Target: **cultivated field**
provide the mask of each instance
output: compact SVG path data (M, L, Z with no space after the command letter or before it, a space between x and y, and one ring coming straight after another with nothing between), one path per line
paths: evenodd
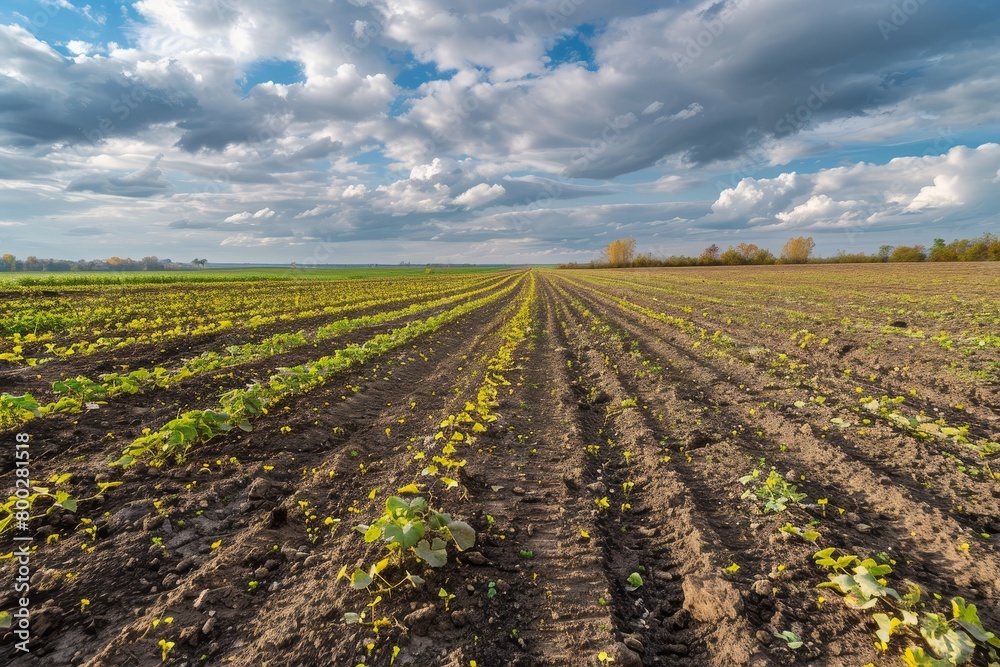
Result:
M433 272L321 280L255 280L0 288L1 489L0 553L30 544L30 655L17 651L16 616L0 642L4 665L387 665L486 667L544 665L989 665L1000 661L1000 550L1000 264L879 265L575 271ZM30 434L30 528L18 526L15 443ZM0 560L0 611L18 612L17 557Z

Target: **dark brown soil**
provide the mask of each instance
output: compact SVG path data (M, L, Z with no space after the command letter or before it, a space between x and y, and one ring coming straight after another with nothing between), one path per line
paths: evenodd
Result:
M122 470L107 465L131 439L186 409L210 405L216 393L373 336L401 321L143 395L119 398L97 411L30 421L33 480L71 472L74 496L91 496L98 481L123 481L103 499L83 501L75 514L58 511L33 522L31 654L18 653L11 633L0 641L0 661L13 666L289 665L482 667L598 664L601 651L621 665L897 665L905 640L876 652L870 613L848 609L835 592L814 587L827 578L811 555L827 545L864 557L884 554L895 562L889 583L903 591L906 579L933 593L974 602L987 629L1000 630L1000 482L987 476L979 456L896 428L882 419L859 429L856 386L873 395L907 394L907 409L940 413L978 437L996 440L999 407L987 380L911 371L946 365L944 349L863 352L875 332L860 329L832 345L802 349L778 327L767 329L735 322L724 330L734 343L725 353L694 345L689 333L620 305L618 297L661 313L667 296L655 286L677 287L677 304L720 293L691 274L616 272L613 281L592 283L587 273L537 272L532 328L518 347L497 407L499 419L461 451L460 487L428 497L478 530L476 548L436 570L408 564L427 584L385 592L375 614L390 620L380 628L344 624L344 612L361 612L372 599L336 576L383 557L351 527L372 520L395 489L422 479L412 457L431 443L439 423L473 400L509 322L529 291L527 278L514 296L492 303L283 405L256 421L252 433L234 432L194 451L184 466ZM772 467L809 497L781 513L763 513L737 480L758 467L765 475ZM161 364L241 339L187 341L172 354L123 351L125 358ZM765 358L745 352L755 345L803 361L805 373L773 373ZM341 519L339 530L310 541L301 502L319 517ZM730 314L723 303L704 318L698 306L685 316L712 334ZM0 562L0 610L14 608L13 565ZM909 294L931 299L955 289L954 276L944 275ZM814 545L778 529L812 523L821 536ZM995 348L964 364L972 370L999 359ZM790 629L802 638L803 646L793 651L776 634ZM72 368L89 375L108 360L96 356ZM0 463L4 487L13 487L12 456ZM784 303L777 288L763 305L777 308ZM160 639L175 642L165 662ZM642 587L627 586L631 574L640 574ZM439 589L456 596L445 605ZM876 363L878 382L866 380Z

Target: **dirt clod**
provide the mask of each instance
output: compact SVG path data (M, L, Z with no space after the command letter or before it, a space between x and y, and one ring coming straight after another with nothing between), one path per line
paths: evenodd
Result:
M680 644L668 644L663 647L663 651L668 654L680 656L684 656L688 655L689 651L688 645Z
M404 625L416 636L426 636L432 622L436 619L438 611L436 607L432 606L426 606L405 616L403 620Z
M744 607L743 601L739 594L728 581L714 575L691 576L684 579L682 586L684 597L684 609L690 612L695 619L704 623L718 623L728 618L735 619L742 611Z
M634 634L624 636L623 642L628 648L640 654L645 653L645 649L639 636Z
M641 667L643 663L641 656L630 648L624 643L619 643L614 645L613 649L611 652L615 661L614 665L620 665L624 667Z
M210 589L203 589L196 599L193 604L193 608L197 610L201 610L203 606L205 606L208 601L208 598L210 594Z
M453 611L450 616L452 624L457 628L462 628L469 624L472 620L474 615L472 611L464 609Z
M481 552L475 551L462 553L459 559L468 564L476 566L484 566L489 565L489 561Z

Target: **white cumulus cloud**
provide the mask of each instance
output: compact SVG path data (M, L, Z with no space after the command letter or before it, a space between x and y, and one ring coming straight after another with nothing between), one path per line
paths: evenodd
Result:
M489 202L494 200L506 193L504 186L498 184L490 185L485 183L481 183L463 192L461 195L454 198L454 203L458 205L464 206L468 209L478 208Z

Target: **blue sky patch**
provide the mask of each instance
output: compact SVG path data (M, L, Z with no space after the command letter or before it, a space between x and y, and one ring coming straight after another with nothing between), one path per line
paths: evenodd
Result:
M562 35L556 43L545 53L549 60L546 64L546 68L553 69L563 64L572 63L580 63L587 69L595 72L598 68L595 62L593 49L588 43L595 33L594 26L587 24L580 24L571 33Z
M138 16L129 4L123 5L119 0L90 0L86 2L72 1L73 9L62 7L55 3L45 3L38 0L5 0L0 10L0 23L19 25L64 55L76 55L65 46L72 40L86 42L103 47L110 41L122 45L129 45L131 41L127 31L131 23L138 20Z
M239 82L244 93L248 93L253 87L261 83L270 82L287 85L304 81L305 79L300 63L296 61L286 60L265 59L256 61L246 68L244 80Z
M390 62L402 67L400 71L393 81L395 85L408 90L415 90L421 85L429 81L440 80L449 80L456 74L458 70L439 70L436 62L422 62L417 60L411 52L407 52L404 56L400 57L396 54L390 54Z

